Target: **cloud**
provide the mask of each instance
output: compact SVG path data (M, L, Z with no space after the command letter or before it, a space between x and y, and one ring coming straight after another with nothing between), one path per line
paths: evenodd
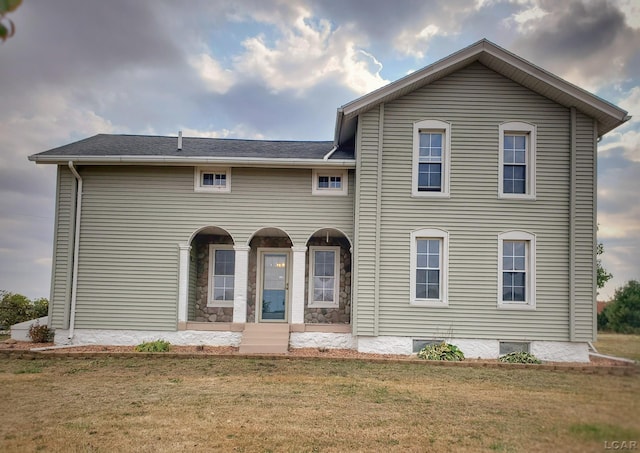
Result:
M235 82L233 74L230 70L223 69L220 64L208 54L203 53L191 58L190 61L191 65L197 70L200 77L210 91L219 94L223 94L227 92Z
M636 202L640 187L638 182L640 178L640 162L630 160L623 148L619 147L598 153L598 240L604 244L605 252L601 257L605 268L615 276L600 292L599 299L607 299L611 297L615 288L622 286L627 280L640 278L640 205Z
M639 68L634 60L640 50L640 31L629 26L623 13L616 4L608 0L596 0L592 1L574 0L563 2L547 0L539 0L533 8L529 5L525 11L537 10L536 15L529 15L524 23L526 26L514 43L513 50L531 61L543 63L544 67L581 87L594 91L603 85L622 81L637 73Z

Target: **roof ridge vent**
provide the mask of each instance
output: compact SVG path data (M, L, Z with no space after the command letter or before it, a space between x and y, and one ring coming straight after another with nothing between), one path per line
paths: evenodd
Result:
M182 132L181 129L178 133L178 139L177 150L180 151L182 150Z

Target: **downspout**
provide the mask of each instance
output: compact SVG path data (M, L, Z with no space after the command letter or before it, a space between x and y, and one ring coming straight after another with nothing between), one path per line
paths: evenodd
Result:
M68 338L72 339L74 335L75 319L76 312L77 292L78 265L80 234L81 213L83 186L83 180L82 178L74 166L73 161L69 161L68 165L70 169L77 181L76 201L75 216L74 241L73 262L71 300L71 304L69 324L69 333Z
M576 303L575 280L576 267L575 263L576 255L576 192L576 166L577 162L576 157L576 142L577 138L576 111L575 107L571 107L570 112L570 119L571 123L570 128L571 141L570 146L570 188L569 211L569 341L575 341L575 317Z

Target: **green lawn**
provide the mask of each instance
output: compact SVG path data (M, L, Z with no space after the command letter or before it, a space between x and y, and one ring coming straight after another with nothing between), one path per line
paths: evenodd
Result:
M409 363L298 359L267 359L206 357L193 359L143 356L134 358L107 357L94 359L41 358L33 359L0 358L0 382L5 410L0 413L0 451L104 452L123 451L159 452L176 451L269 451L324 452L357 451L494 451L503 452L556 451L603 451L606 441L640 440L640 378L636 376L602 375L534 369L499 369L476 367L443 367L420 363Z
M599 332L598 333L598 340L594 344L594 345L599 353L640 361L640 335L635 335Z

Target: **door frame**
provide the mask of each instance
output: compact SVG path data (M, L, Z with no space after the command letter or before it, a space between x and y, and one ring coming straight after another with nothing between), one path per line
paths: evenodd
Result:
M256 310L255 323L289 323L290 309L290 286L292 273L291 266L291 248L258 247L256 253ZM283 320L262 319L262 302L263 282L264 270L263 266L265 254L277 254L286 256L285 289L285 315Z

